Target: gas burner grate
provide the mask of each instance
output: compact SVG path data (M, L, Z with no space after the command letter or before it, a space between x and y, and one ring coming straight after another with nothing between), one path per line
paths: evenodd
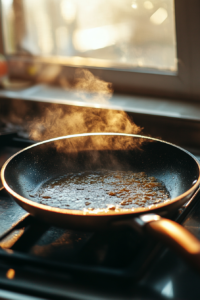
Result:
M116 231L98 232L94 233L80 232L52 227L44 223L29 215L27 215L1 236L0 241L1 250L0 251L0 260L24 264L41 268L52 269L60 271L66 271L72 275L78 277L83 275L112 276L122 278L138 278L141 272L142 267L148 264L149 258L153 253L158 251L158 244L153 240L139 234L128 229L123 229Z

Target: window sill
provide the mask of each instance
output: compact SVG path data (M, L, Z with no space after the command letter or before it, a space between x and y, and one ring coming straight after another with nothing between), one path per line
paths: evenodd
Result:
M115 94L107 101L98 101L98 97L95 96L95 102L92 98L91 94L80 93L69 91L56 87L50 86L43 84L40 84L19 90L0 90L0 98L20 99L25 100L41 102L54 103L68 105L96 108L119 110L123 110L130 113L156 116L174 118L185 120L189 120L200 121L200 103L196 101L184 101L160 98L136 96L131 96Z
M91 109L96 108L119 110L124 110L134 122L137 125L143 128L142 134L162 139L167 141L189 149L194 152L200 148L200 102L189 102L177 100L173 100L136 96L118 95L113 95L109 101L101 103L97 101L92 101L91 95L87 94L82 95L61 89L61 88L41 84L18 90L0 90L0 99L1 115L4 120L6 115L8 118L8 122L12 122L13 116L20 112L20 107L24 108L24 102L26 106L29 102L32 110L28 110L30 115L25 119L40 119L45 108L45 107L49 107L49 103L53 103L60 106L64 105L84 107L88 110L87 113L91 113ZM16 101L19 101L19 109L16 109Z

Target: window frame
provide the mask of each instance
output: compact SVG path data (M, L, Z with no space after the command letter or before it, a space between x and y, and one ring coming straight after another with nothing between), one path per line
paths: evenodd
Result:
M143 95L181 99L198 100L200 95L200 61L198 61L198 55L200 52L200 20L199 16L200 8L200 2L197 0L191 0L189 4L187 0L174 0L175 22L177 49L177 63L178 69L177 73L163 72L156 70L147 69L121 70L108 67L104 68L87 65L83 65L80 60L78 63L73 60L68 58L44 57L38 57L24 56L23 54L15 55L6 55L8 61L11 78L13 76L17 76L17 72L13 65L19 62L21 67L19 77L22 77L37 80L35 73L33 75L27 74L27 66L38 65L42 66L57 65L61 66L67 79L73 79L74 70L78 67L84 67L90 70L95 75L108 82L112 83L115 92ZM3 37L0 43L0 51L5 54L3 43ZM1 37L3 31L1 26Z

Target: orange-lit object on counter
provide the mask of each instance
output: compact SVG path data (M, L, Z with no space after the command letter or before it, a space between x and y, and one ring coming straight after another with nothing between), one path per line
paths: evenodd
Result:
M8 67L7 62L3 55L0 55L0 77L3 77L8 74Z

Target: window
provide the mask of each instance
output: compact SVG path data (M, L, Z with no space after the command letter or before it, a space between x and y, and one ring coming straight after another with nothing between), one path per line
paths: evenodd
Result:
M141 94L187 98L198 98L200 91L198 84L198 47L200 36L198 27L199 25L198 11L200 4L194 0L189 3L185 0L84 0L1 0L4 40L4 46L8 59L12 60L16 57L25 61L34 59L37 63L56 63L68 67L68 77L74 68L84 66L103 79L113 83L115 90Z

